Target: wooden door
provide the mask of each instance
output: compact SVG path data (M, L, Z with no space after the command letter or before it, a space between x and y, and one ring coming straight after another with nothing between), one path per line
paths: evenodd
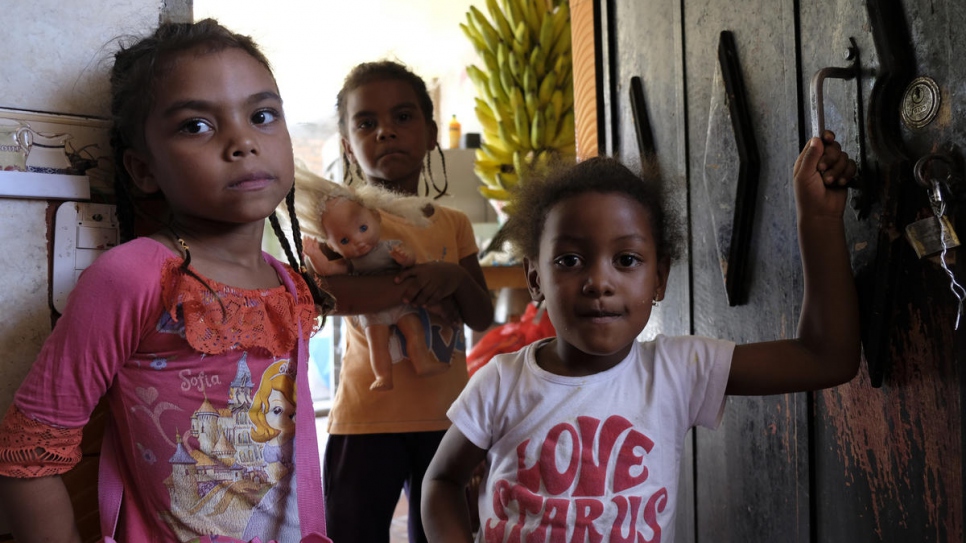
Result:
M961 249L949 249L945 271L938 256L918 257L903 234L907 225L931 215L927 191L914 180L915 163L927 156L926 177L941 178L946 211L957 231L966 235L966 221L961 220L966 122L966 5L960 0L839 0L811 3L788 0L684 0L613 0L600 3L600 70L605 82L602 151L635 163L640 162L639 129L645 125L659 165L686 220L691 246L672 272L670 300L659 309L657 331L726 337L742 342L792 337L795 333L802 289L791 180L792 163L814 128L811 80L822 68L856 68L854 79L825 79L821 117L863 169L859 188L852 190L846 221L863 311L864 360L859 376L847 385L818 393L729 399L724 421L717 431L698 430L690 435L677 522L678 541L767 542L963 541L963 492L964 332L953 329L958 309L949 274L966 282ZM747 109L743 118L727 108L735 90L719 51L725 31ZM741 205L749 226L739 237L721 216L721 205ZM757 145L757 159L749 162L733 139L736 126ZM721 260L745 266L739 282L729 284ZM744 252L722 252L722 240L744 243ZM637 76L643 102L634 103L632 79ZM758 183L719 185L739 176Z

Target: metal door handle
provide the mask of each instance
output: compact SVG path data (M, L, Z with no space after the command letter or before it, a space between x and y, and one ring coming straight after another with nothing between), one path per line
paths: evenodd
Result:
M854 39L850 38L851 45L848 50L847 59L851 61L850 65L845 67L828 67L818 70L811 79L811 116L813 135L821 138L822 134L825 130L824 101L824 83L826 79L831 78L850 80L857 76L859 71L858 52Z

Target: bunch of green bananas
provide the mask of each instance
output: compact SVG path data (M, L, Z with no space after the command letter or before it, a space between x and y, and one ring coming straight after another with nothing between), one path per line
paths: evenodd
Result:
M534 171L544 168L552 160L572 162L575 158L574 102L572 68L570 13L567 0L499 0L485 0L490 19L477 7L471 6L461 27L482 60L482 66L470 65L466 69L478 92L475 110L483 129L483 141L476 153L475 171L484 184L478 189L485 198L507 201L511 189Z

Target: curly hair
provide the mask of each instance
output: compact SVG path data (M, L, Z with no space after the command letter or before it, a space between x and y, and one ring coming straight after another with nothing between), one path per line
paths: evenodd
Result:
M615 158L605 157L594 157L570 166L553 165L542 175L535 175L517 186L508 205L508 219L503 228L505 237L509 241L516 256L534 259L538 256L540 241L549 211L561 201L591 192L622 194L638 202L647 210L656 245L657 258L672 261L680 256L680 248L682 239L679 219L667 205L664 187L659 176L649 170L638 174L632 171Z

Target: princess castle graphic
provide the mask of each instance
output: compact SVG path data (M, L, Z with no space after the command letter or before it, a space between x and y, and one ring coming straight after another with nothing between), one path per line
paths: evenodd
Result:
M237 364L236 374L229 386L226 407L219 409L214 407L207 396L191 416L190 436L195 444L183 442L181 434L177 435L175 451L168 461L171 466L171 475L163 481L170 497L171 513L162 515L182 541L192 528L183 524L188 517L204 525L218 524L225 532L242 532L253 508L272 485L262 451L263 445L254 441L251 435L254 426L249 415L255 389L251 373L247 363L247 353L243 353Z

